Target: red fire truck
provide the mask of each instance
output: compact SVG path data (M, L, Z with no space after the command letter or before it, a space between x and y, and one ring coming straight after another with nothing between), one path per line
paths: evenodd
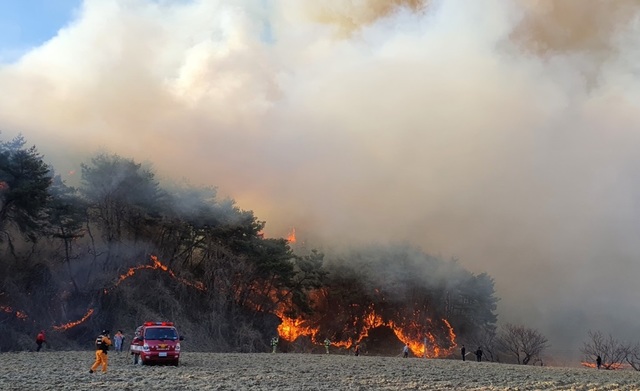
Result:
M184 338L180 335L172 322L146 322L137 328L133 339L130 346L130 351L133 356L133 363L142 365L154 363L164 363L179 366L179 361L181 348L180 343Z

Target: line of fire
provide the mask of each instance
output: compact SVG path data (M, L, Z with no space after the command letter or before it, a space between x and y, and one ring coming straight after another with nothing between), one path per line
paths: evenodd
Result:
M374 304L369 302L355 303L343 303L326 288L308 291L311 310L304 315L296 311L290 294L273 290L266 295L274 302L273 313L281 320L277 330L280 338L292 343L301 338L308 338L313 344L321 344L325 338L329 338L334 346L339 348L350 349L366 340L372 330L381 328L390 330L400 343L407 344L415 356L434 358L450 355L456 346L456 335L451 325L445 318L433 318L425 306L408 309L404 306ZM149 264L143 264L132 267L118 277L112 285L102 290L103 295L108 295L127 280L146 270L160 271L183 284L201 292L208 290L201 281L190 281L179 276L155 256L151 255ZM63 332L83 324L96 313L96 308L89 308L80 319L50 326L53 331ZM6 306L1 306L0 311L11 314L22 320L30 318L25 312ZM388 303L379 289L373 289L378 298L377 303ZM290 237L295 238L294 230ZM258 309L256 305L247 303Z

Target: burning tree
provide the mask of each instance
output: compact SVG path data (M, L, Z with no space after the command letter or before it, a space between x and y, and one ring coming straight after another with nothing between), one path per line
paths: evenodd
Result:
M454 263L446 263L407 246L375 247L357 250L344 259L331 259L325 265L328 274L324 287L311 292L312 313L291 319L281 312L283 332L279 335L286 340L302 335L308 336L316 343L327 337L337 346L349 348L364 341L372 330L378 328L388 328L395 336L395 341L388 341L389 351L396 351L391 343L407 343L414 355L432 357L449 356L457 345L455 327L463 324L462 319L470 319L470 323L484 325L491 324L494 302L491 279L478 279L474 276L466 273ZM478 314L487 311L482 317L461 310L467 302L487 302L487 307L478 305ZM491 282L488 297L480 297L479 289L468 292L466 287L485 287L477 281Z
M472 275L454 262L446 262L406 246L371 246L328 258L316 251L304 256L295 255L289 245L295 241L294 230L288 238L263 238L264 222L258 221L251 211L240 210L232 200L218 201L215 188L161 188L152 171L130 159L101 154L82 166L81 188L67 187L61 177L54 178L34 147L25 151L22 137L7 143L0 141L0 251L0 322L23 334L32 334L34 328L44 327L58 335L89 335L104 324L133 324L145 320L168 317L191 323L190 332L206 335L209 339L198 348L221 351L260 351L276 330L285 341L303 337L316 344L328 337L335 345L347 348L365 341L372 330L389 351L397 351L391 344L408 343L414 355L436 357L449 355L460 336L468 337L477 329L493 325L496 321L493 282L487 274ZM148 263L149 254L158 255Z
M520 325L516 325L508 323L502 326L498 338L498 344L503 351L510 354L516 358L518 364L526 365L534 358L539 357L541 353L548 345L548 340L537 330Z
M595 367L595 362L598 355L602 360L602 368L607 369L618 369L622 367L625 360L630 359L635 362L633 358L635 356L629 354L632 350L629 345L623 343L615 338L610 333L606 338L601 331L588 331L589 340L584 342L580 350L584 355L585 361L582 362L583 366L591 367Z

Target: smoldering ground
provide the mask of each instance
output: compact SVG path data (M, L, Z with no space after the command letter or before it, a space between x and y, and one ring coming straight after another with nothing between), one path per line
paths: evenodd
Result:
M640 248L635 236L638 219L637 151L638 137L638 3L632 0L502 1L278 1L85 1L77 12L77 17L49 41L0 68L0 126L5 137L22 132L61 173L73 170L95 150L106 150L153 164L162 175L215 186L267 222L266 235L283 237L293 227L307 247L332 247L355 243L408 241L434 254L456 257L472 271L489 273L496 281L500 319L541 328L556 349L574 351L589 329L603 329L631 339L639 331L630 318L640 307L634 296Z

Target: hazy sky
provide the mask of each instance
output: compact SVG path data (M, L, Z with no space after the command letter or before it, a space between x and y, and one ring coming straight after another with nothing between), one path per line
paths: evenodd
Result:
M456 257L471 272L488 272L496 281L500 319L541 328L558 351L576 349L591 328L639 340L640 194L640 7L636 0L478 0L325 0L181 0L87 0L58 2L55 10L45 8L48 1L0 1L0 39L0 128L5 138L21 132L60 172L72 171L96 151L107 151L153 164L160 176L214 186L267 223L266 235L285 236L292 228L309 247L326 248L345 244L403 240L444 258Z

